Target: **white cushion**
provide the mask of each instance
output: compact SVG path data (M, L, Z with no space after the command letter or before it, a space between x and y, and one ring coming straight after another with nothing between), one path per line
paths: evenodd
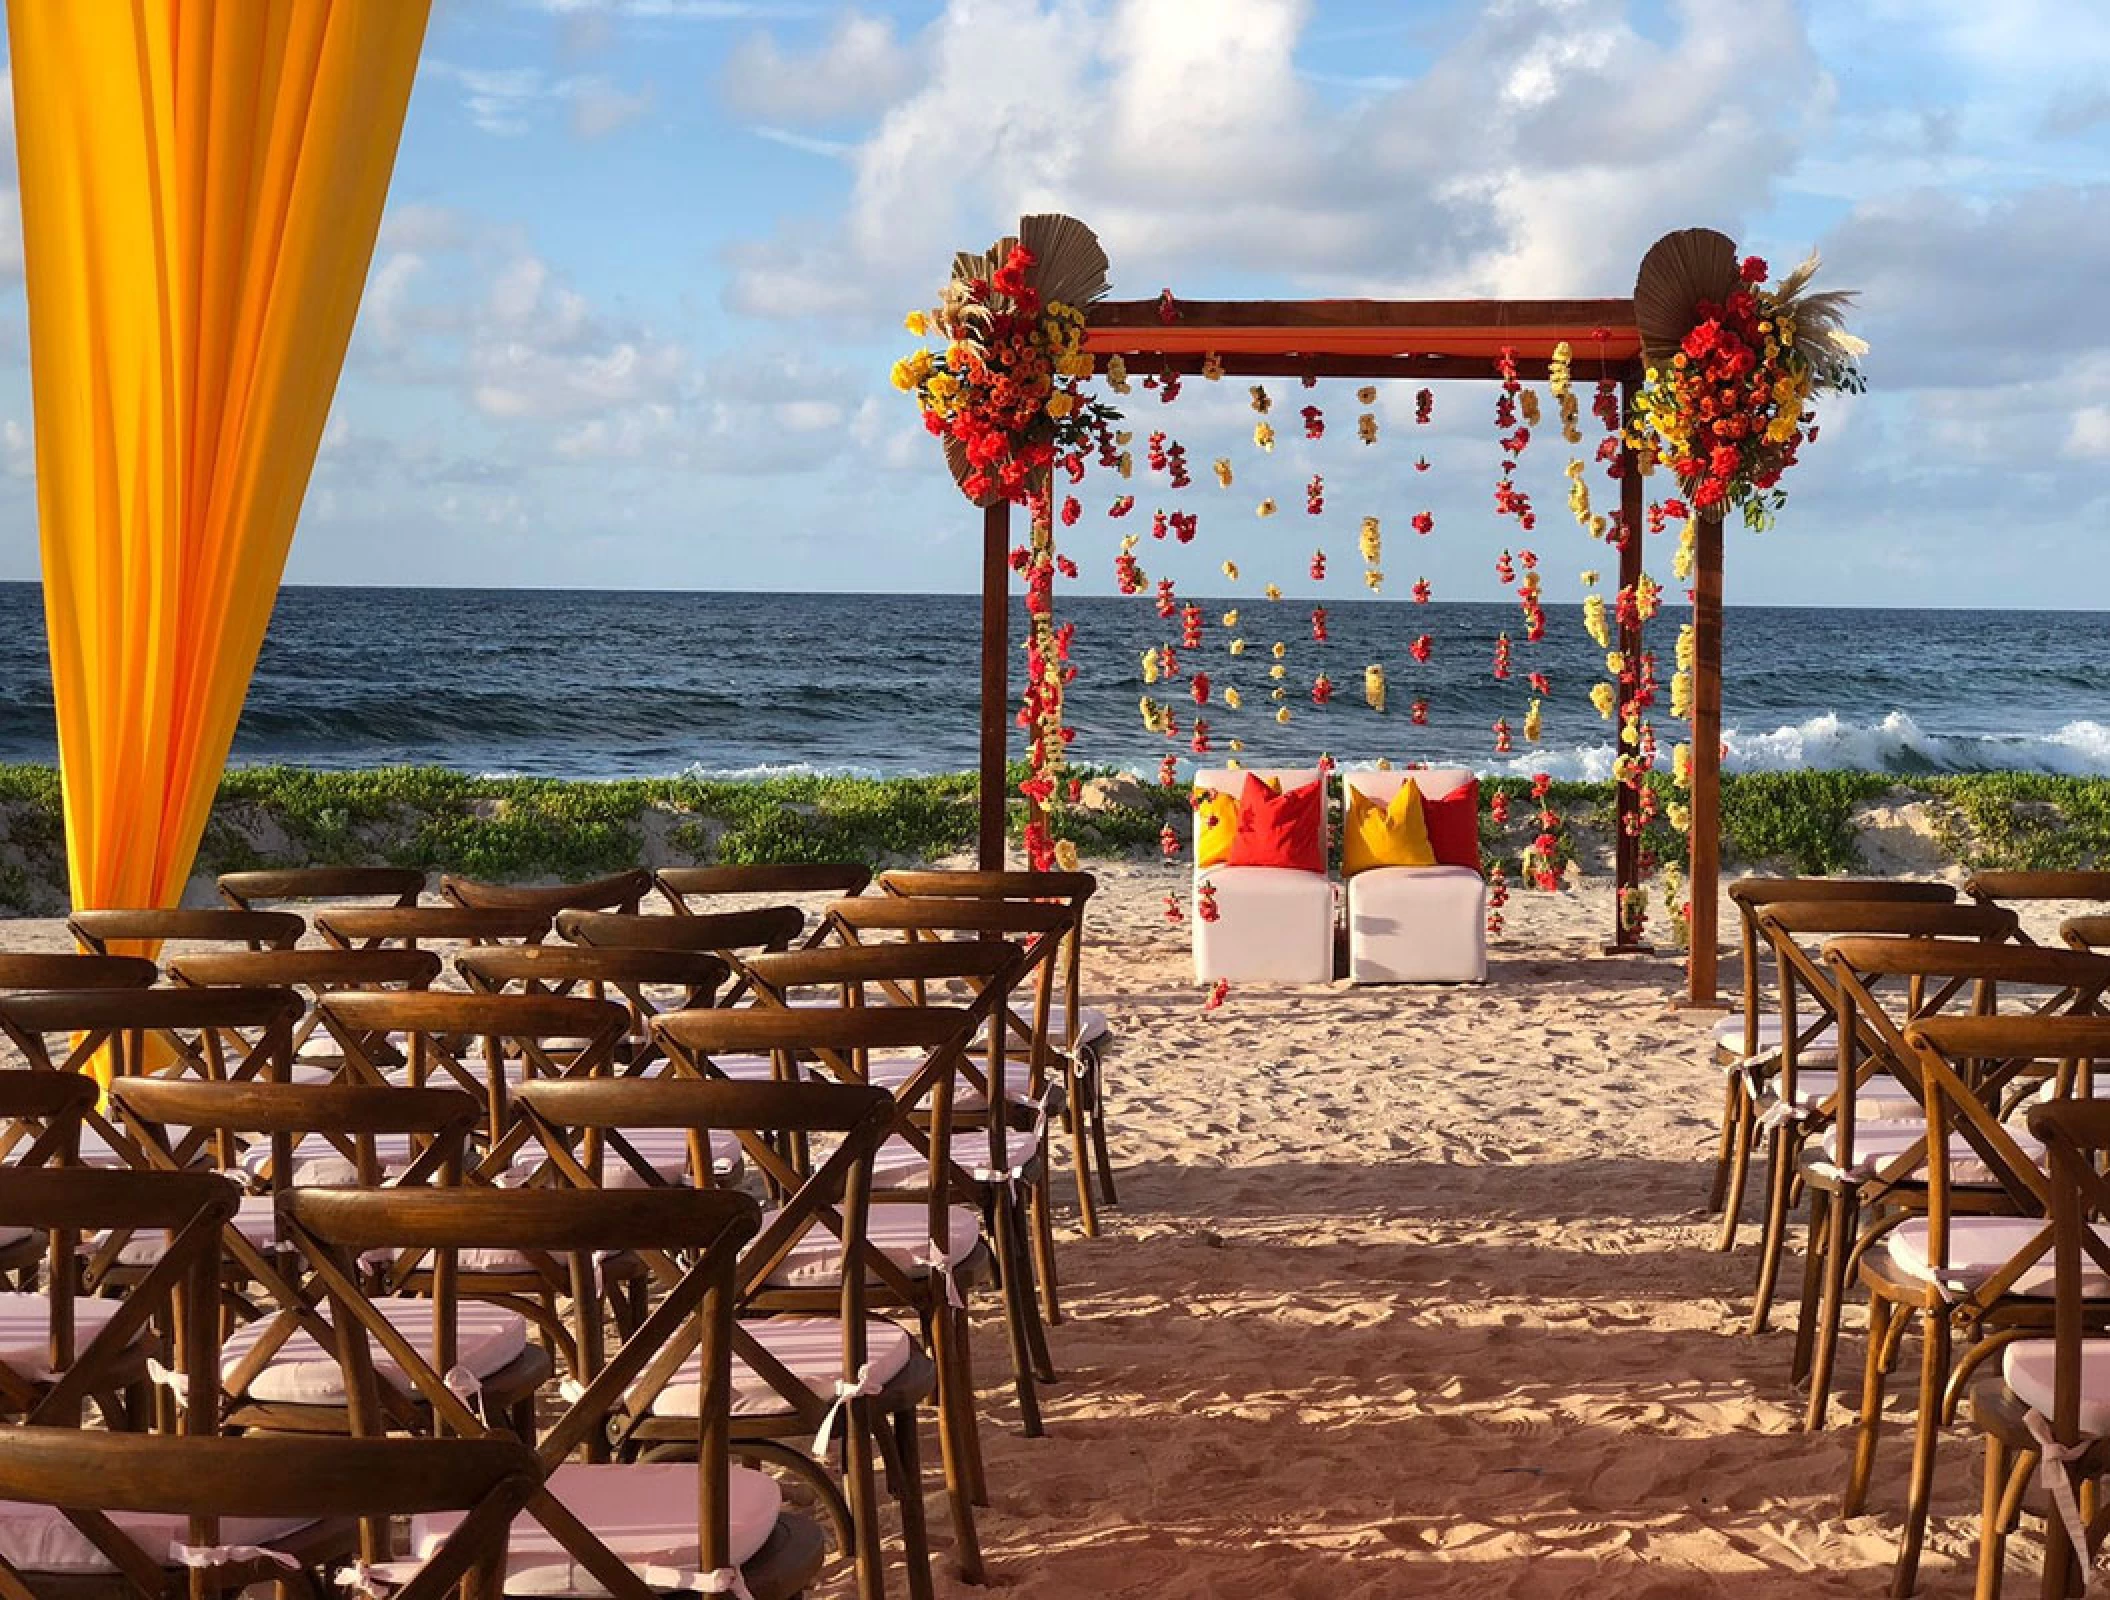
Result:
M40 1381L51 1376L51 1302L44 1294L26 1291L0 1291L0 1366ZM73 1301L76 1353L83 1351L102 1328L119 1312L121 1301L76 1295Z
M334 1348L324 1349L303 1330L296 1330L247 1388L247 1397L255 1401L328 1406L345 1404L347 1392ZM525 1322L519 1315L482 1302L460 1301L457 1305L457 1365L477 1379L489 1378L517 1359L526 1347ZM433 1346L434 1303L428 1299L404 1298L377 1302L383 1314L425 1360L430 1360ZM266 1317L237 1329L224 1345L222 1373L231 1373L275 1319ZM368 1336L378 1380L406 1391L411 1386L402 1368Z
M1889 1074L1878 1073L1860 1086L1855 1097L1857 1119L1866 1122L1896 1121L1917 1122L1922 1120L1922 1108L1903 1084ZM1814 1110L1825 1104L1837 1091L1838 1075L1835 1069L1812 1069L1798 1066L1795 1076L1795 1100L1801 1106ZM1772 1094L1767 1095L1769 1101L1777 1096L1777 1079Z
M568 1462L555 1469L544 1486L650 1585L659 1590L698 1590L699 1467L695 1463L599 1464ZM526 1596L599 1596L607 1591L527 1512L514 1519L510 1533L505 1593ZM777 1480L763 1471L736 1466L731 1469L731 1556L735 1564L745 1564L759 1552L775 1529L782 1502ZM461 1512L426 1514L410 1519L411 1549L416 1560L428 1560L465 1517Z
M876 1190L922 1187L929 1175L929 1158L904 1136L896 1135L885 1141L874 1155L872 1182ZM986 1129L962 1129L955 1132L950 1152L955 1164L972 1174L989 1170L989 1147ZM1006 1161L1013 1169L1025 1168L1039 1152L1040 1138L1031 1130L1006 1129Z
M320 1134L303 1134L292 1144L292 1187L354 1186L358 1180L354 1162ZM411 1137L404 1134L382 1134L373 1136L374 1155L385 1178L394 1178L407 1168L413 1158ZM271 1163L271 1142L264 1138L244 1149L240 1158L240 1168L254 1181L267 1179Z
M1855 1163L1852 1174L1863 1179L1893 1164L1926 1135L1925 1121L1886 1121L1862 1122L1857 1119L1854 1142ZM1949 1140L1949 1181L1966 1185L1989 1185L1996 1182L1991 1171L1963 1136L1952 1134ZM1820 1147L1826 1160L1836 1164L1840 1130L1829 1126L1821 1136ZM2024 1134L2015 1135L2018 1145L2033 1159L2042 1159L2042 1145ZM1924 1171L1924 1159L1916 1170Z
M835 1319L792 1317L742 1322L742 1328L819 1398L833 1400L837 1383L852 1378L842 1367L842 1324ZM883 1385L899 1375L909 1363L916 1343L905 1330L888 1320L867 1320L867 1359L873 1381ZM733 1415L785 1415L789 1409L781 1394L735 1351L731 1359ZM649 1414L664 1417L696 1419L701 1402L700 1353L696 1353L650 1403Z
M2055 1409L2056 1343L2051 1338L2034 1338L2008 1344L2002 1354L2002 1374L2009 1389L2024 1405L2050 1419ZM2079 1432L2086 1439L2110 1434L2110 1339L2091 1338L2081 1341Z
M1942 1275L1948 1287L1957 1292L1970 1292L2051 1225L2042 1218L1990 1216L1960 1216L1950 1218L1949 1265ZM1924 1218L1910 1218L1890 1233L1885 1240L1890 1260L1903 1274L1927 1283L1935 1281L1928 1254L1928 1221ZM2049 1298L2055 1290L2055 1269L2048 1241L2041 1255L2021 1273L2008 1293L2023 1297ZM2082 1258L2083 1293L2090 1299L2110 1298L2110 1278L2085 1252ZM2110 1245L2110 1225L2095 1224L2097 1235Z
M669 1183L680 1185L690 1182L689 1131L678 1128L621 1129L621 1137L647 1166ZM629 1157L603 1144L597 1180L605 1189L645 1188L647 1181L636 1172ZM714 1172L719 1178L737 1175L743 1167L743 1149L736 1134L716 1128L707 1135ZM522 1176L542 1166L547 1157L538 1141L522 1148L513 1171Z
M271 1195L242 1196L238 1203L234 1224L243 1236L260 1247L269 1248L279 1240L275 1203ZM155 1229L135 1231L118 1253L118 1263L129 1267L150 1266L163 1258L169 1242L166 1231Z
M108 1573L116 1570L113 1563L54 1507L23 1502L0 1501L0 1557L17 1570L41 1573ZM152 1559L174 1566L172 1548L189 1540L189 1519L176 1513L112 1512L112 1521ZM310 1526L312 1519L230 1519L220 1522L217 1536L223 1545L264 1545Z
M1712 1037L1717 1046L1740 1055L1745 1046L1746 1026L1744 1014L1738 1013L1723 1017L1715 1023ZM1758 1018L1758 1048L1762 1051L1778 1046L1782 1042L1783 1030L1781 1018L1777 1012L1764 1012ZM1836 1029L1827 1023L1802 1046L1802 1059L1806 1059L1821 1051L1836 1056L1838 1042ZM1807 1028L1813 1017L1800 1017L1798 1021L1798 1034Z
M1287 868L1216 866L1196 873L1197 889L1188 906L1196 982L1219 981L1323 985L1333 978L1334 890L1327 875ZM1199 914L1199 883L1205 881L1213 887L1218 920L1207 922Z
M928 1277L931 1246L927 1225L928 1209L922 1202L878 1202L870 1207L867 1232L868 1249L890 1259L912 1280ZM841 1241L818 1224L803 1235L768 1280L777 1287L823 1287L840 1282ZM981 1216L972 1208L954 1207L948 1213L950 1237L944 1242L946 1265L955 1268L973 1252L980 1240ZM764 1232L776 1214L764 1213Z
M923 1054L882 1054L874 1052L866 1062L867 1082L895 1094L924 1067L927 1057ZM1032 1104L1025 1087L1027 1068L1024 1059L1006 1052L1004 1088L1006 1100L1015 1105ZM956 1112L979 1112L987 1109L987 1097L980 1086L963 1077L956 1080L952 1104ZM823 1081L839 1081L821 1068L815 1074ZM977 1071L986 1070L986 1061L973 1061Z
M1483 982L1486 976L1486 885L1480 874L1462 866L1382 867L1360 872L1348 881L1349 972L1354 982Z

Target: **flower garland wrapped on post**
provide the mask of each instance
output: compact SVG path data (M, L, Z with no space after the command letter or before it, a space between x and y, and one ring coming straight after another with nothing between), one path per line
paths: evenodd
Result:
M1092 231L1067 216L1042 215L1022 219L1017 237L1000 240L982 255L960 254L935 310L910 312L905 325L913 335L943 337L943 351L920 348L893 366L893 384L917 399L926 429L943 441L947 462L966 497L984 508L1008 502L1029 510L1029 542L1012 557L1025 582L1030 631L1026 646L1027 668L1018 720L1026 732L1029 774L1020 787L1030 806L1024 844L1034 870L1053 867L1059 852L1048 814L1063 793L1061 779L1072 731L1064 721L1064 692L1075 670L1068 663L1071 629L1054 618L1054 579L1064 560L1056 551L1053 481L1057 469L1073 484L1081 480L1088 460L1118 461L1115 409L1083 391L1095 365L1084 349L1084 307L1105 296L1108 262ZM1142 582L1128 549L1122 587Z

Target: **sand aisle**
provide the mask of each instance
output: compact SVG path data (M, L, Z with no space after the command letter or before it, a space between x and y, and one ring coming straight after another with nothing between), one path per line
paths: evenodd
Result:
M1706 1022L1664 1010L1675 961L1596 956L1608 917L1605 895L1518 896L1486 990L1244 990L1211 1016L1185 981L1185 934L1163 920L1163 874L1114 871L1096 925L1104 944L1090 975L1123 1043L1112 1062L1124 1204L1098 1242L1066 1237L1068 1323L1054 1337L1067 1382L1046 1397L1051 1438L1019 1439L994 1386L985 1541L1003 1591L1033 1596L1791 1596L1883 1593L1909 1443L1901 1423L1886 1436L1873 1515L1839 1519L1848 1435L1803 1436L1786 1382L1787 1332L1754 1341L1742 1332L1753 1254L1714 1255L1700 1212L1720 1081L1701 1061ZM1966 1428L1945 1439L1925 1585L1930 1593L1969 1593L1978 1459ZM993 1336L979 1348L985 1386L1003 1368ZM1850 1328L1841 1365L1857 1382L1861 1341Z

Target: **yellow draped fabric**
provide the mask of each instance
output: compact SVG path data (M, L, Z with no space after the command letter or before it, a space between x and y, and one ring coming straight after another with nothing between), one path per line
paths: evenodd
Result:
M261 645L369 266L426 21L429 0L8 0L29 319L41 549L74 906L173 906L188 877Z

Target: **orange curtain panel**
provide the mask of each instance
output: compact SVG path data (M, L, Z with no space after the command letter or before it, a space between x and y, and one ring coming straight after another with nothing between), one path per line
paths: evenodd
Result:
M40 538L73 902L77 908L175 905L191 869L268 621L367 275L426 22L429 0L8 0L28 304Z

